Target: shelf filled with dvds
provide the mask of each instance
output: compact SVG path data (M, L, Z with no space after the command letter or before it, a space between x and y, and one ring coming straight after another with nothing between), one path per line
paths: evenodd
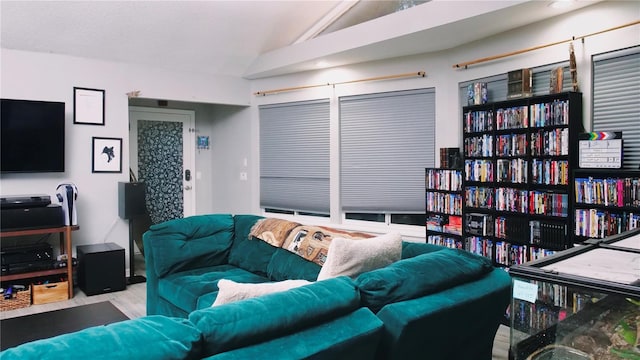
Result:
M566 92L463 107L463 147L464 167L462 191L463 199L463 240L465 249L492 259L498 265L509 266L541 258L572 246L573 215L570 210L573 199L572 169L577 167L578 134L582 129L582 94L575 92Z
M590 238L602 238L640 227L640 170L604 169L575 169L574 176L575 206L574 210L575 220L575 242L580 242Z
M462 169L425 168L425 184L426 236L427 243L441 245L454 248L462 248L462 232L461 228L462 220Z

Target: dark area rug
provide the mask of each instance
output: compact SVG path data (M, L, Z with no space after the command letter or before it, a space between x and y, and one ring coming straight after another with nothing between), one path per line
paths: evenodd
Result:
M111 302L106 301L93 304L84 305L70 308L6 319L0 321L0 350L4 350L27 342L73 332L97 325L104 325L124 320L128 320L128 317L115 307Z

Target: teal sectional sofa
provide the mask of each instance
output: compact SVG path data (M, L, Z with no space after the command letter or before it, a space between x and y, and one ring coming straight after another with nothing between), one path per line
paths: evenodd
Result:
M251 229L265 218L252 215L212 214L189 217L154 225L143 236L147 279L147 316L24 344L0 353L0 359L41 359L78 358L114 359L377 359L491 359L494 337L510 299L510 277L505 271L493 267L488 259L460 250L425 244L397 241L398 260L351 277L339 276L316 281L322 267L283 247L255 238ZM243 300L212 306L226 297L224 284L253 288L287 283L295 279L297 287ZM354 241L373 246L367 239ZM307 247L304 252L313 253L314 249Z
M488 259L464 251L421 243L402 242L401 259L393 264L361 274L353 279L358 295L359 305L363 311L372 312L383 325L378 343L368 343L377 359L490 359L496 331L503 318L510 299L511 283L509 275L502 269L494 268ZM250 236L252 226L263 217L251 215L212 214L196 216L153 225L143 238L147 273L147 315L160 315L193 320L195 314L203 314L216 308L211 306L218 295L218 280L229 279L239 283L264 283L303 279L314 283L322 267L288 250ZM276 338L284 347L313 345L324 340L300 332L297 336ZM247 358L261 353L264 349L239 344L238 352ZM289 313L299 312L298 306L291 306L274 321L287 323ZM225 358L243 358L222 352L218 356ZM248 304L246 300L235 304L241 308ZM363 352L355 358L364 359L368 354ZM293 290L291 300L296 303ZM327 344L334 340L326 339Z
M374 359L376 346L380 341L382 322L367 309L360 306L359 292L350 278L339 277L289 290L242 301L194 311L186 318L155 315L90 328L80 331L51 338L28 343L0 352L0 360L90 359L151 359L155 360L184 359L345 359Z

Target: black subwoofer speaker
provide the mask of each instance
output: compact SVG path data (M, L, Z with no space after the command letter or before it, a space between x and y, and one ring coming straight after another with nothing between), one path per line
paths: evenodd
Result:
M146 214L145 189L145 184L141 182L118 182L119 213L119 217L123 219L131 219Z
M125 249L113 243L104 243L102 244L86 245L76 246L78 261L78 285L87 296L122 290L126 289L125 266Z

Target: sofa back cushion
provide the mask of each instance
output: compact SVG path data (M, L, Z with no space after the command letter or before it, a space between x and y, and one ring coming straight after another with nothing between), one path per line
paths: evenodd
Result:
M363 305L369 307L372 311L377 312L387 304L415 298L438 292L445 289L480 278L493 269L491 261L487 258L472 254L463 250L446 248L441 250L427 253L399 261L386 267L361 274L355 281L359 289Z
M76 332L27 343L4 351L0 354L0 358L8 360L43 359L138 359L142 358L163 360L192 359L200 358L201 346L201 333L187 320L155 315L114 323L108 325L92 327Z
M276 248L265 242L255 238L249 235L252 226L263 217L254 215L234 215L235 229L235 237L229 253L229 263L246 270L266 277L268 264Z
M149 230L144 236L145 240L153 243L153 250L156 255L154 259L154 269L158 277L162 277L168 274L185 269L190 269L223 264L227 262L228 253L232 243L234 234L234 222L232 216L227 214L215 214L213 215L202 215L172 220L152 225Z
M301 279L311 281L315 281L322 266L305 259L287 250L281 248L277 248L270 261L267 268L267 276L274 281L280 281L297 279Z
M420 255L432 252L442 250L447 248L439 245L430 244L426 243L420 243L403 241L402 248L402 254L401 258L406 259L414 257Z
M351 312L360 307L359 295L352 280L344 276L314 283L293 289L195 311L189 315L189 320L204 334L203 357L259 343L298 332L308 327L323 323Z

